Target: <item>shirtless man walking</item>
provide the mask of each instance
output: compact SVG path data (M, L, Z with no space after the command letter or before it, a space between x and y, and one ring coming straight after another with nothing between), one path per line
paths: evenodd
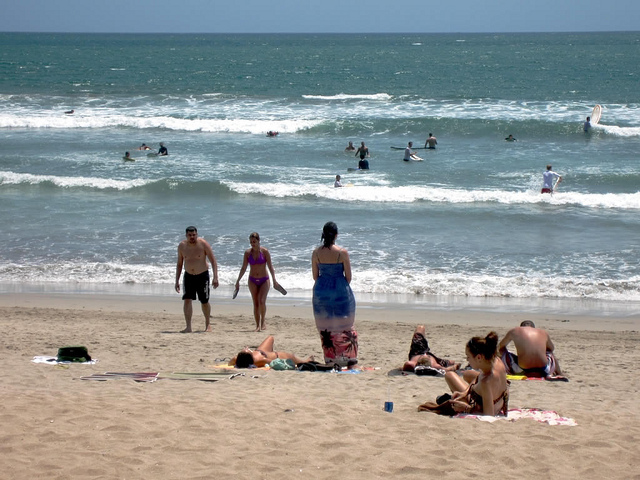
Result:
M553 353L554 346L546 330L536 328L533 322L525 319L518 327L512 329L503 337L498 346L499 352L507 370L507 374L524 375L531 377L544 377L562 375L560 367ZM513 354L507 350L507 346L510 342L514 343L517 353Z
M186 229L186 239L180 242L178 246L178 255L176 273L175 290L180 294L180 279L183 267L185 271L183 280L184 290L182 298L184 302L183 308L186 324L186 328L181 333L192 333L191 323L193 311L192 301L197 299L201 302L201 306L205 319L205 332L211 332L210 318L211 308L209 302L209 274L207 257L212 266L213 278L211 283L215 289L219 286L217 263L211 247L207 241L198 237L197 228L189 225Z

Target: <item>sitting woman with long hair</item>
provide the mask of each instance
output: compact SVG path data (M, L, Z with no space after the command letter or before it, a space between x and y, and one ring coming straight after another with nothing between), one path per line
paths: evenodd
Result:
M466 380L460 377L456 372L450 371L446 372L445 379L453 395L441 395L435 403L431 402L424 403L418 407L418 411L430 411L446 415L454 415L458 413L471 413L490 416L507 415L509 393L504 364L497 355L498 335L492 331L485 337L474 337L466 344L466 354L469 364L475 371L465 371Z

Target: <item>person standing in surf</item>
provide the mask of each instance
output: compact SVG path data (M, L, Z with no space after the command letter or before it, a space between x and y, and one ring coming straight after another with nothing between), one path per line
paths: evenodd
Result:
M591 128L590 117L586 117L586 121L584 123L583 128L585 133L589 133Z
M365 159L365 157L369 157L370 155L368 147L365 146L365 142L363 141L360 146L357 150L355 156L359 156L361 161Z
M432 133L429 133L429 137L427 139L425 143L425 149L435 149L437 144L437 140L436 137L434 137Z
M547 193L552 194L554 190L554 181L557 177L557 183L560 183L562 180L562 176L552 170L552 165L550 164L546 166L546 170L543 174L543 186L541 192L542 194Z
M209 285L209 266L207 260L211 263L213 278L211 282L215 290L219 285L217 262L211 247L205 239L198 237L196 226L188 226L186 230L186 238L178 246L178 254L175 283L175 290L180 294L180 278L184 265L184 273L183 284L184 290L182 298L184 302L183 310L186 324L186 328L181 333L192 333L192 327L191 323L193 310L192 302L198 298L205 318L205 332L211 332L210 317L211 309L209 301L210 290Z
M274 268L272 264L270 253L266 248L260 245L260 235L256 232L252 232L249 237L251 247L244 252L243 262L235 287L236 291L239 290L240 282L248 267L250 268L249 274L248 285L253 301L253 310L256 327L255 331L266 330L266 299L271 286L270 279L267 269L269 270L273 282L274 288L286 295L286 291L280 286L276 280Z

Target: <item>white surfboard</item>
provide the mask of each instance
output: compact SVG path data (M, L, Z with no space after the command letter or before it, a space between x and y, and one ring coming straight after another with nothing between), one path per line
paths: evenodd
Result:
M601 116L602 111L602 107L598 104L593 108L590 120L591 125L596 125L599 123Z

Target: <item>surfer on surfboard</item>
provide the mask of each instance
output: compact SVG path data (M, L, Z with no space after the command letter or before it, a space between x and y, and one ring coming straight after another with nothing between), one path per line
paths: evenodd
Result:
M408 162L409 161L417 161L422 160L421 158L417 156L415 152L412 151L413 142L408 142L408 146L405 148L403 160Z
M552 170L552 165L550 164L546 166L546 170L543 174L543 186L541 192L542 194L546 193L553 194L555 186L562 181L562 176ZM554 185L554 181L557 177L557 181Z

